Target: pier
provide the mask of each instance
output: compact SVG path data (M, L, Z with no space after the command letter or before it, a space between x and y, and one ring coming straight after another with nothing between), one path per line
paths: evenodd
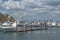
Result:
M44 28L38 27L24 27L26 28L22 27L17 27L17 30L14 31L21 32L31 31L40 30L47 30L49 28L43 27Z
M15 27L12 26L12 28L11 27L12 31L14 31L14 32L26 32L26 31L35 31L35 30L48 30L48 27L60 27L60 23L59 22L24 22L24 21L19 21L21 23L17 24L17 26ZM8 30L8 31L10 31L10 29L6 28L4 31L7 31ZM17 22L16 23L17 23ZM15 26L15 25L14 26ZM6 29L7 29L7 30Z

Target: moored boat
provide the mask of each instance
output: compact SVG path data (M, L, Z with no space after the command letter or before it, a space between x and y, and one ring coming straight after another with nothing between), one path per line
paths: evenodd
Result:
M6 22L2 24L2 28L1 29L5 32L9 31L7 32L9 32L17 30L16 29L16 23L10 24L12 23Z

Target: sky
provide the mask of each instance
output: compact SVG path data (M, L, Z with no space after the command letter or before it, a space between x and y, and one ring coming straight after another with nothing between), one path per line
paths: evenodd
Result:
M6 14L7 13L13 16L17 19L17 17L19 17L19 15L21 12L24 13L24 17L30 17L30 19L33 19L35 17L35 19L38 18L38 19L40 18L40 19L46 19L46 18L49 19L50 18L50 19L54 19L55 20L57 18L58 20L60 20L59 17L60 17L60 0L0 0L0 12L2 12L3 14ZM18 19L20 19L18 18ZM37 17L38 16L38 17ZM33 17L33 18L32 18Z

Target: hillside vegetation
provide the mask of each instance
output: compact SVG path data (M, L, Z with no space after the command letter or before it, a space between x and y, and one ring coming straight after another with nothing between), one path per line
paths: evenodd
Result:
M8 15L9 14L3 15L1 12L0 14L0 22L3 22L8 20L12 22L16 21L15 20L12 16ZM10 16L10 18L7 17Z

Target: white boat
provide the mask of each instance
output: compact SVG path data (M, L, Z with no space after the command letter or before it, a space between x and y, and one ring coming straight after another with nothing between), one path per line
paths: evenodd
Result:
M2 24L2 30L5 31L9 31L7 32L14 31L16 30L16 23L10 24L12 23L6 22Z

